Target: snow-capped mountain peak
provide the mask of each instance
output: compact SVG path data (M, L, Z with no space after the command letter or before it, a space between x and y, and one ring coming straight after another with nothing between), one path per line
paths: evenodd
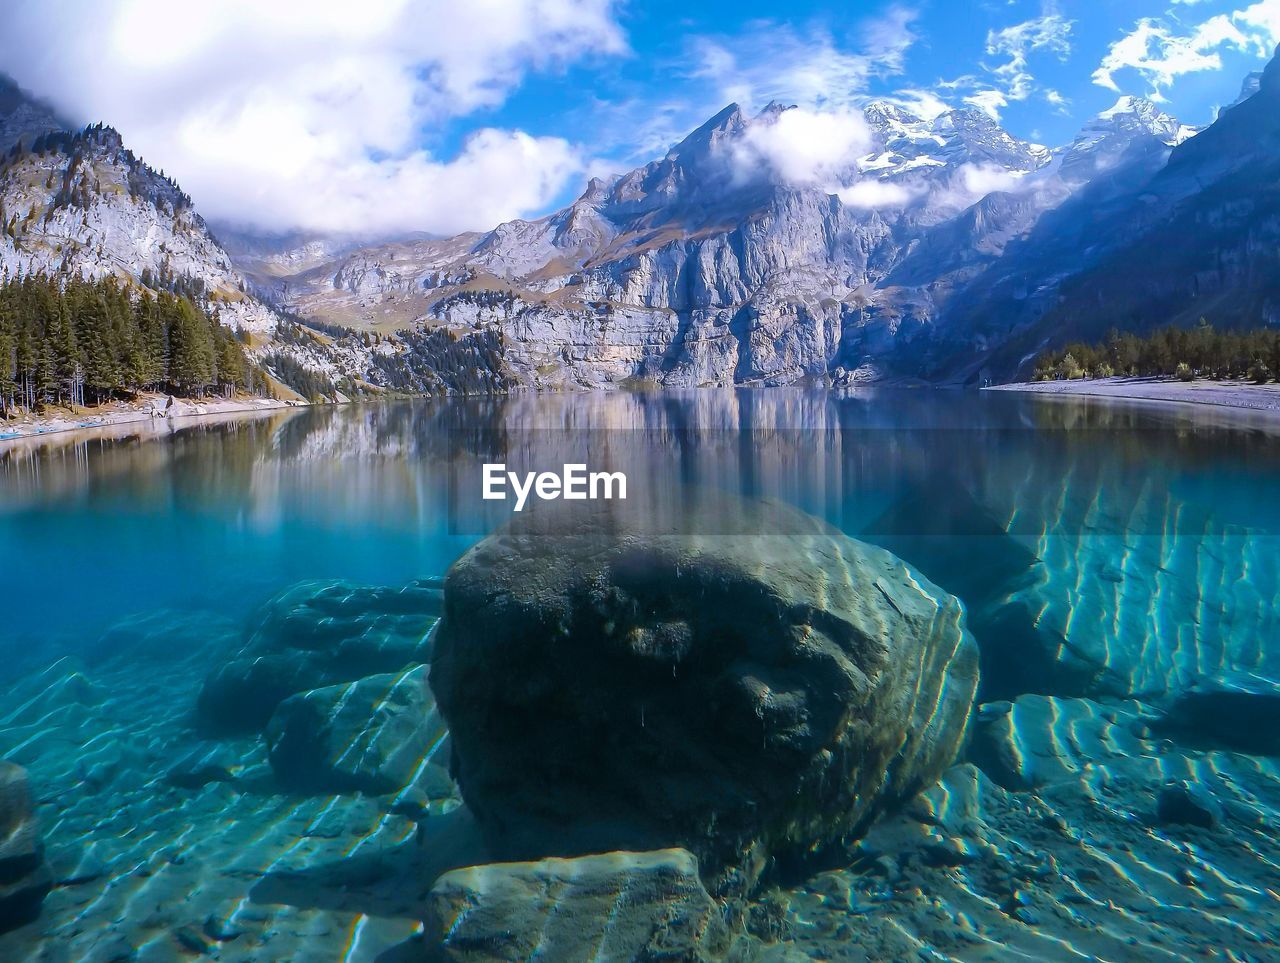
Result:
M1152 101L1144 98L1127 95L1120 97L1112 107L1099 113L1093 121L1085 127L1082 137L1099 136L1118 131L1130 134L1145 132L1155 136L1170 146L1176 146L1197 133L1198 129L1181 123L1175 118L1164 112Z

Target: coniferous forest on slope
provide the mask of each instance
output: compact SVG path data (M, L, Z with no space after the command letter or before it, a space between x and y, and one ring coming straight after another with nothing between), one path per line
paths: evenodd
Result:
M1066 345L1061 350L1042 353L1037 359L1035 381L1122 376L1177 377L1184 380L1200 377L1220 379L1246 378L1257 383L1266 383L1280 374L1280 330L1263 327L1233 331L1220 331L1203 319L1192 330L1169 325L1144 336L1113 330L1104 342L1096 344L1077 342Z
M0 283L0 414L18 408L37 411L49 405L96 404L150 389L194 398L266 390L265 378L249 360L236 335L188 297L166 292L138 294L114 278L90 281L33 275Z

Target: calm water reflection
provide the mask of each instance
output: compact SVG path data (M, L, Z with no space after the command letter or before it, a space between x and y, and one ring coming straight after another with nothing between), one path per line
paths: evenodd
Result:
M6 608L0 638L8 647L58 649L89 645L102 628L133 612L169 607L213 609L239 618L284 586L303 578L333 577L384 585L440 573L511 506L480 500L480 464L499 460L515 471L557 469L566 461L627 472L631 500L664 524L733 528L733 519L684 512L690 492L722 489L783 499L907 554L989 545L981 540L1002 533L1046 563L1053 577L1076 579L1084 561L1080 539L1113 539L1098 553L1118 563L1146 543L1159 559L1178 538L1219 546L1245 535L1253 549L1229 548L1224 565L1247 570L1257 593L1273 592L1274 564L1254 556L1280 528L1273 482L1280 460L1280 439L1249 422L1216 423L1202 412L934 391L869 391L846 394L783 391L573 395L385 403L294 411L245 421L188 428L158 439L48 438L42 446L0 448L0 595Z

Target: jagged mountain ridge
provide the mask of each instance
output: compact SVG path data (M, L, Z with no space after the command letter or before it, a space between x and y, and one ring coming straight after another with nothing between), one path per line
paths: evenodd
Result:
M112 273L150 284L197 278L227 324L257 330L267 349L336 380L419 392L597 387L644 383L675 385L849 383L887 378L953 380L1015 371L1033 352L1077 331L1076 314L1098 313L1086 303L1060 310L1113 245L1155 227L1202 185L1223 180L1249 148L1228 143L1201 156L1195 132L1139 98L1125 98L1087 124L1073 143L1053 150L1016 140L980 110L956 110L926 119L884 100L867 106L868 150L820 182L781 179L750 147L788 115L777 103L751 117L732 104L655 161L624 175L594 180L573 204L541 219L511 221L487 232L442 239L411 238L371 245L334 239L233 237L229 256L175 184L140 163L108 127L69 136L43 128L54 115L27 100L0 113L0 126L25 147L0 170L0 270ZM278 339L274 303L299 313L329 336ZM1267 91L1265 76L1222 118L1216 129ZM1232 310L1272 311L1267 295L1241 301ZM329 322L390 336L344 335ZM1187 176L1158 178L1180 164L1196 168ZM25 150L44 136L42 151Z
M885 101L865 108L871 148L830 183L785 183L742 160L748 146L787 112L777 104L750 118L732 104L655 161L617 178L593 180L575 203L544 218L506 223L486 234L367 247L291 276L266 279L277 296L305 317L390 331L410 324L462 334L485 330L499 334L502 374L511 384L545 388L606 386L641 381L668 385L838 383L918 374L947 301L995 261L1046 212L1116 165L1133 144L1166 152L1192 132L1148 102L1129 97L1091 123L1074 143L1057 151L1018 141L980 110L964 109L925 119Z
M1261 77L1245 81L1244 96L1203 133L1174 147L1168 158L1132 152L1110 174L1044 217L1031 234L973 285L951 314L949 337L935 348L933 373L967 378L983 366L996 373L1027 374L1036 353L1074 339L1101 340L1111 328L1144 333L1166 324L1193 325L1201 316L1222 327L1280 324L1280 59L1273 59ZM978 340L990 348L978 356L963 347Z
M278 339L282 319L277 309L258 296L176 182L152 168L126 147L118 131L100 124L72 131L54 112L0 75L0 141L7 148L0 156L0 278L38 273L89 278L117 277L139 287L174 290L201 300L227 327L252 333L250 353L258 360L285 358L330 380L363 380L373 367L369 350L357 343L339 348L310 337Z

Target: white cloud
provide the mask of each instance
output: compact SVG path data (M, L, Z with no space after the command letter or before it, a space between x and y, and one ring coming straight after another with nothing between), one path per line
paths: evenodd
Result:
M1258 55L1269 57L1280 43L1280 0L1263 0L1245 9L1232 14L1232 20L1241 25L1246 32Z
M963 97L964 102L981 110L995 120L999 120L1001 110L1007 106L1009 102L1007 97L998 90L988 89Z
M865 24L862 31L863 46L856 50L844 49L827 31L817 28L801 31L789 25L767 21L755 22L749 29L733 37L694 37L689 44L689 59L693 62L692 77L708 84L718 105L734 101L752 110L773 101L824 110L838 110L856 105L863 97L870 77L895 74L902 70L905 53L917 39L912 26L918 14L908 8L894 6L883 16Z
M950 105L933 91L916 88L908 88L899 91L892 96L881 98L887 102L899 106L921 118L931 120L951 109Z
M958 182L970 195L976 199L997 191L1010 191L1022 181L1022 175L1008 171L1001 167L969 163L961 166L958 172Z
M938 186L931 192L930 201L936 207L945 209L962 210L994 192L1018 193L1034 189L1036 182L1034 178L1008 171L998 166L968 163L961 166L945 183Z
M1072 52L1071 39L1074 23L1048 8L1044 15L999 29L988 30L983 54L991 60L981 63L981 73L963 75L937 84L936 88L960 94L963 102L982 111L995 120L1000 120L1003 111L1010 103L1025 100L1038 91L1044 90L1047 100L1053 92L1041 87L1032 72L1031 59L1033 55L1052 55L1064 63Z
M835 192L845 206L862 209L878 209L905 206L920 193L920 189L893 182L870 179L865 179L856 182Z
M823 185L832 183L871 147L872 137L862 112L853 109L822 112L807 108L798 107L784 111L771 120L763 118L752 124L734 147L735 168L742 173L755 173L763 167L778 181L795 186Z
M914 24L920 13L913 8L894 4L882 15L867 22L862 29L863 48L870 52L874 65L879 71L887 73L898 73L902 71L907 53L919 38L914 29Z
M148 161L175 176L205 214L275 229L384 232L423 230L444 233L476 228L545 206L584 163L566 140L501 130L479 130L450 158L437 157L421 146L449 121L500 104L528 73L626 48L611 0L365 0L356 8L335 0L45 0L0 8L0 63L18 80L80 122L103 120L120 129L128 145Z
M1121 71L1133 70L1144 78L1154 99L1159 99L1160 92L1184 74L1222 68L1221 52L1229 50L1269 57L1280 42L1280 0L1261 0L1251 6L1226 14L1218 14L1193 27L1184 27L1154 18L1143 18L1136 23L1132 31L1113 43L1092 76L1095 84L1118 92L1122 89L1115 76Z
M764 175L780 183L818 188L837 195L851 206L868 208L905 204L915 193L904 187L872 180L846 185L858 159L872 149L873 137L861 108L871 79L896 75L903 69L905 55L917 39L913 26L918 14L909 7L895 6L861 26L854 49L838 43L830 33L820 28L801 29L774 22L756 22L738 36L697 37L689 42L689 60L695 64L690 77L706 86L714 103L736 102L751 112L771 103L796 106L757 118L732 148L729 158L734 176L740 181ZM929 91L911 90L892 100L932 117L947 107Z
M1036 51L1056 54L1060 60L1066 60L1071 53L1070 36L1074 23L1055 13L1049 14L998 30L989 31L986 44L987 56L1006 58L999 65L988 69L1001 82L1002 90L1010 100L1025 100L1036 86L1029 65L1029 56Z

